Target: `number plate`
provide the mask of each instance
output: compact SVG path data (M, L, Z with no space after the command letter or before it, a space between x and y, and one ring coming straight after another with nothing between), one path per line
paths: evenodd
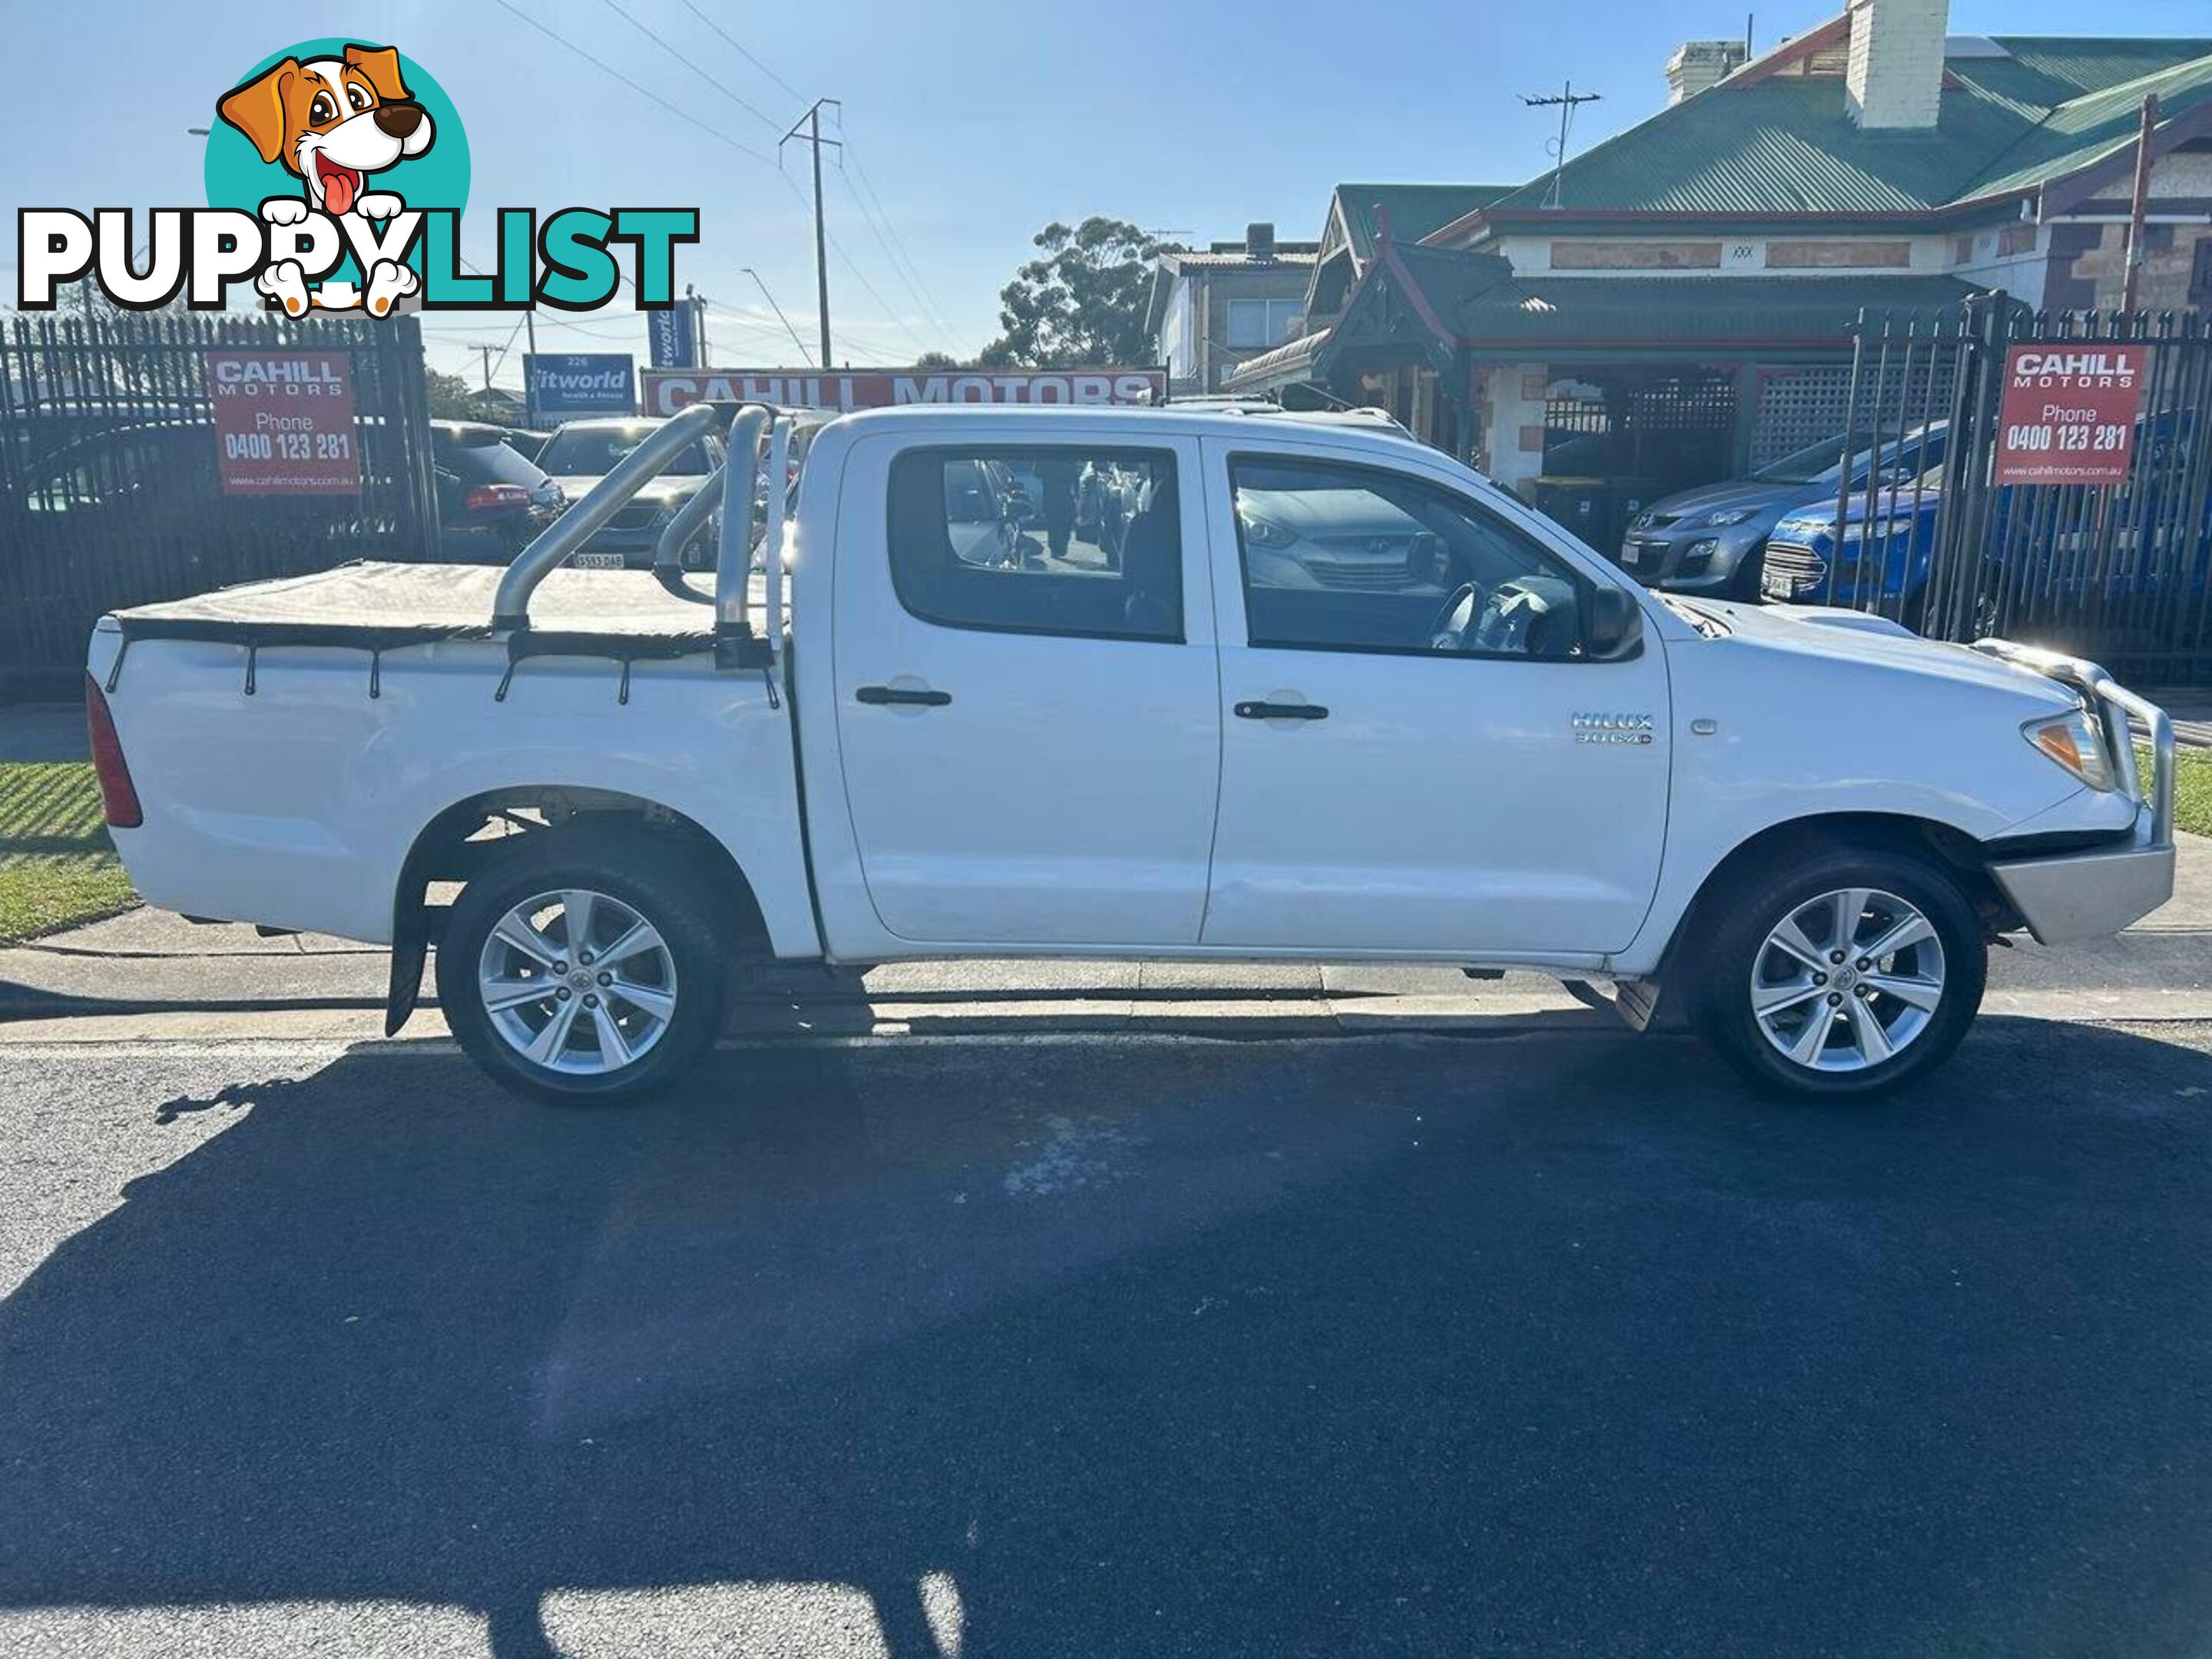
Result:
M1623 568L1633 569L1638 566L1642 555L1641 549L1633 544L1623 545L1620 552L1619 562Z
M1765 598L1790 603L1795 597L1792 580L1787 573L1778 571L1767 571L1762 576L1762 587Z
M605 552L581 552L571 556L568 562L572 568L596 569L619 569L623 568L624 562L622 554Z

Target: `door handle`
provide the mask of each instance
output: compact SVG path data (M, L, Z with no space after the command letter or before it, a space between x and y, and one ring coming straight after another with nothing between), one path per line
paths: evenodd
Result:
M1328 718L1329 710L1322 706L1304 703L1282 703L1262 701L1244 701L1233 704L1233 712L1237 717L1253 720L1318 720Z
M951 702L951 694L941 690L904 688L881 685L866 685L858 689L855 694L856 700L863 704L878 705L907 705L926 707L943 707Z

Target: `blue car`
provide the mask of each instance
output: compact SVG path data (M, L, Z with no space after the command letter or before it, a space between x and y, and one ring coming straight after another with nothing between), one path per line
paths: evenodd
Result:
M1849 441L1840 434L1779 459L1744 479L1703 486L1655 501L1630 524L1616 562L1648 586L1669 592L1749 600L1759 593L1759 555L1779 518L1799 507L1833 501L1848 464L1850 489L1863 491L1871 473L1882 484L1907 480L1943 460L1948 422L1940 421L1888 440L1879 447L1864 433Z
M1833 500L1788 512L1775 526L1764 560L1760 594L1769 601L1875 610L1917 627L1925 606L1943 489L1942 468L1937 465L1912 482L1847 499L1840 522ZM2001 593L2043 604L2077 599L2096 586L2095 565L2105 541L2088 492L2078 486L2007 485L1994 491L1983 538L1984 568L1977 581L1978 610L1990 627L1998 623L1995 603ZM2167 451L2195 433L2192 413L2139 424L2136 439L2141 495L2118 507L2119 522L2109 533L2105 599L2150 599L2176 591L2202 593L2212 550L2212 495L2208 495L2192 532L2169 522L2159 483L2174 475ZM2136 555L2145 530L2160 539L2147 559ZM2043 524L2024 516L2015 536L2014 517L2047 511L2055 516ZM2043 491L2070 492L2055 505Z

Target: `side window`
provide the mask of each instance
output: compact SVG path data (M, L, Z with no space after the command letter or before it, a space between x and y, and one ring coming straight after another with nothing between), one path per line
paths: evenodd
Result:
M1231 470L1250 642L1259 647L1570 659L1582 651L1583 580L1526 534L1448 491L1387 469L1260 457L1233 459Z
M1056 447L915 449L896 457L890 471L888 537L893 586L907 611L923 620L949 627L1180 642L1183 636L1181 550L1174 457L1163 450Z

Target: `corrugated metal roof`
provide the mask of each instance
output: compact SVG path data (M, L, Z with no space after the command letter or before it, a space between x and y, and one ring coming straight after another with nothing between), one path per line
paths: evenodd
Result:
M1346 183L1338 185L1334 192L1345 220L1348 240L1355 258L1363 266L1372 252L1377 226L1376 210L1378 205L1388 211L1394 240L1412 243L1515 190L1511 185L1410 184Z
M2129 137L2141 93L2156 89L2169 116L2212 95L2212 40L2064 41L2002 37L2008 58L1965 52L1947 60L1954 79L1942 94L1938 126L1927 131L1863 131L1851 119L1841 77L1776 76L1741 85L1724 83L1672 106L1570 161L1560 184L1562 210L1705 212L1736 215L1912 212L2028 187L2072 171ZM1552 185L1547 174L1492 203L1500 209L1545 206Z

